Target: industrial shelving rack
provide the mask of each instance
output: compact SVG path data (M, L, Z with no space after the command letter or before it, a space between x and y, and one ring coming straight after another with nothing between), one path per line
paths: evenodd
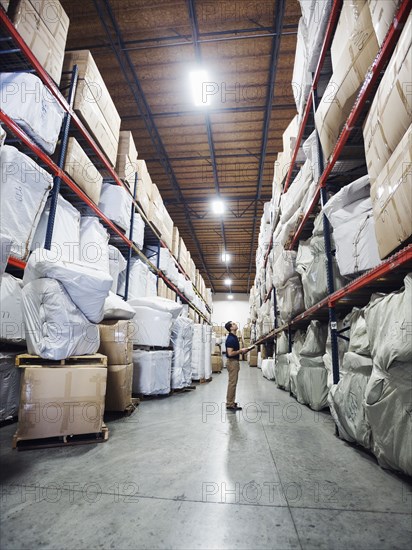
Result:
M314 319L330 323L331 340L333 383L337 384L339 376L338 337L345 337L338 331L337 316L348 313L354 306L364 307L368 302L372 293L382 291L387 292L399 289L406 274L412 270L412 244L407 243L399 250L374 268L357 277L339 290L335 290L333 276L333 252L331 244L329 222L323 214L323 231L325 242L328 294L324 299L286 323L278 327L276 323L276 289L272 288L265 297L265 301L269 300L273 292L275 313L275 325L273 329L254 343L259 344L272 343L278 333L288 331L289 351L292 349L293 331L305 327ZM393 22L379 51L365 79L328 162L325 166L318 134L317 139L318 161L320 177L317 184L315 196L295 231L290 237L285 249L290 250L296 249L302 236L309 237L316 210L328 201L327 186L334 174L334 169L351 137L361 125L367 113L367 104L373 97L380 79L393 52L412 7L412 0L402 0ZM313 116L318 105L317 89L322 69L334 35L342 5L342 0L334 0L316 70L313 74L311 89L308 95L289 169L283 181L283 194L287 191L296 172L295 167L299 149L307 129L309 118ZM273 244L273 235L264 258L264 266L266 266ZM352 179L341 184L349 184Z
M147 266L173 290L183 303L192 308L202 321L211 324L207 318L163 273L159 268L159 248L168 248L161 236L142 210L138 202L137 174L133 192L129 188L119 177L101 150L73 109L73 102L77 80L77 66L73 67L67 100L56 84L39 62L5 13L4 9L0 5L0 54L1 70L9 72L32 72L37 75L66 112L61 131L61 143L57 162L55 162L25 133L23 129L0 109L0 122L12 133L28 154L35 156L44 168L54 176L54 183L51 195L51 209L46 237L45 247L50 248L55 218L58 194L64 195L73 203L81 204L91 210L101 221L109 232L111 244L119 248L127 260L125 298L127 300L130 264L133 255L137 255ZM105 181L122 186L132 197L130 232L128 236L108 218L63 170L69 131L74 133L89 157L100 170ZM157 253L157 265L153 264L133 242L133 219L136 212L141 215L145 223L144 245L153 246ZM25 268L25 262L11 256L8 263L11 268L21 270ZM189 280L189 276L169 250L171 256L179 271ZM193 289L202 300L209 315L211 309L192 282Z

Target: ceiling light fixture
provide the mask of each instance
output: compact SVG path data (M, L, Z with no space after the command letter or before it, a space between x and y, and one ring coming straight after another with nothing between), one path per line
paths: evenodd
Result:
M223 252L221 256L221 258L222 262L227 263L229 263L231 259L231 255L226 252Z
M232 284L232 279L228 278L227 277L224 281L224 284L228 286L231 286Z
M190 72L189 77L192 93L193 101L196 106L206 106L210 104L210 97L212 94L208 91L208 87L210 83L210 80L207 71L203 69L198 69Z
M212 207L213 213L218 214L224 214L225 210L225 206L224 201L220 200L222 199L212 200Z

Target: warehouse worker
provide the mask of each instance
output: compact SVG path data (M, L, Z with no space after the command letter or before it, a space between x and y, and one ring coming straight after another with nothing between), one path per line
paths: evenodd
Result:
M228 383L226 403L226 409L232 411L243 410L235 401L236 389L238 378L239 369L240 369L239 355L248 351L247 347L240 349L239 341L236 334L238 329L237 323L230 321L225 324L225 328L229 333L226 340L226 350L227 362L226 364L228 372Z

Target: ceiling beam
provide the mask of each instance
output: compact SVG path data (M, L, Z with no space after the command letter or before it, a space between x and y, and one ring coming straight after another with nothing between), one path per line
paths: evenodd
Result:
M122 35L114 13L109 0L93 0L97 12L99 17L121 69L123 75L132 92L138 108L143 118L150 137L175 193L176 198L180 200L186 214L185 220L197 249L197 252L210 283L212 290L215 290L205 262L200 244L190 217L190 213L172 167L169 161L165 148L153 119L151 111L144 94L134 65L127 51L124 51L124 45Z
M275 83L280 46L280 40L279 35L282 29L285 9L285 0L276 0L275 5L274 24L276 35L273 37L269 69L268 87L265 112L265 116L263 126L263 131L262 144L259 168L259 173L257 187L256 199L260 198L262 186L265 161L268 137L272 111L272 106L274 94ZM253 228L250 249L250 258L248 284L248 291L250 288L250 281L252 269L252 264L255 258L254 244L256 231L258 202L256 200L254 211Z

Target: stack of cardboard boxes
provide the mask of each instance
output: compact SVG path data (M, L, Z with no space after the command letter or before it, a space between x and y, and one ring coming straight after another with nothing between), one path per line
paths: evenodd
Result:
M117 154L116 171L118 175L129 187L133 193L134 190L135 178L137 171L137 162L138 154L132 134L130 131L120 131L119 138L119 145Z
M103 178L99 172L74 137L69 137L66 156L64 165L64 169L73 180L96 205L98 205L102 186Z
M167 286L163 279L159 277L158 279L157 288L157 296L160 297L168 299L174 301L176 300L176 295L175 291L174 291Z
M223 360L222 355L221 348L220 344L215 344L212 354L212 373L218 373L222 371L223 367Z
M133 334L134 326L132 321L124 320L108 320L103 322L99 325L100 337L100 353L107 355L107 378L106 401L106 410L122 412L126 410L132 403L133 360Z

